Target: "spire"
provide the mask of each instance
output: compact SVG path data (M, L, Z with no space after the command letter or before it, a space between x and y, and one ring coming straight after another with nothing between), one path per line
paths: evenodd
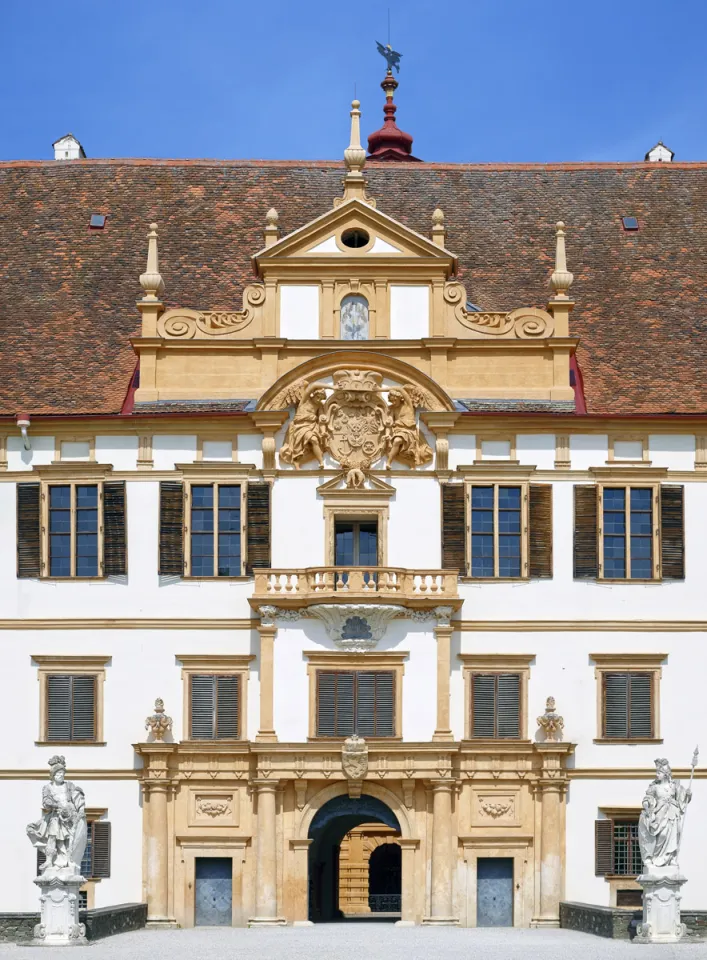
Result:
M397 108L393 101L393 95L399 84L393 76L390 64L381 86L387 98L384 107L384 122L382 128L370 135L368 139L368 159L379 161L408 162L412 161L419 162L419 158L414 157L411 153L412 149L413 137L399 129L395 120L395 116Z
M146 270L140 277L140 283L144 291L143 302L158 301L164 291L164 282L159 271L157 223L151 223L148 235L148 249Z
M351 122L350 145L344 150L344 158L347 171L344 181L344 201L356 198L366 201L365 190L366 182L362 172L366 159L366 155L360 140L360 102L355 98L351 103L352 108L350 112Z
M555 299L564 300L569 300L568 291L572 284L574 279L573 274L567 270L565 242L565 223L561 221L556 224L556 245L555 268L551 276L551 284L555 295Z

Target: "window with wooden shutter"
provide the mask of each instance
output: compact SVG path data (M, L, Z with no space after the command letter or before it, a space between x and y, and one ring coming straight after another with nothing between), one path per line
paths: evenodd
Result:
M520 735L521 713L521 678L519 674L510 673L484 674L476 673L471 676L471 738L500 739L518 739Z
M530 578L551 578L553 574L553 545L552 484L531 484L529 488L528 531L529 574Z
M96 820L91 823L92 854L91 871L90 877L95 878L109 878L111 874L111 823L104 820Z
M457 569L462 577L467 574L466 560L466 525L465 502L465 488L463 484L441 484L442 508L442 569Z
M630 816L623 813L619 816L609 816L595 821L595 874L599 876L615 876L636 877L642 873L643 867L638 836L638 815Z
M599 819L595 821L595 874L598 876L604 876L614 873L613 864L613 824L611 819Z
M323 737L345 737L355 733L363 737L395 737L395 675L393 671L337 671L319 670L317 674L317 709L316 735Z
M184 505L183 484L178 481L161 481L160 486L159 568L159 575L173 575L182 576L184 572Z
M190 738L195 740L236 739L240 738L240 675L220 675L190 674Z
M597 579L599 572L597 536L597 503L598 495L596 485L574 485L574 567L573 574L575 579Z
M103 484L103 528L104 572L106 576L119 576L127 574L126 510L126 489L125 482L117 482L111 481Z
M684 579L685 575L684 501L684 488L681 486L663 485L660 490L661 510L661 575L663 580Z
M603 672L603 737L609 739L625 740L640 739L649 739L653 737L653 674L648 672L607 672Z
M46 694L47 698L46 715L47 719L46 740L50 742L96 741L96 677L89 675L47 675L46 684Z
M251 576L255 569L271 567L271 486L267 483L251 483L247 487L246 573Z
M40 512L40 483L19 483L17 487L17 572L18 578L26 578L37 577L41 576L41 535Z
M192 483L187 484L186 509L186 569L189 576L198 577L236 577L242 575L241 551L241 485L221 482L205 483Z

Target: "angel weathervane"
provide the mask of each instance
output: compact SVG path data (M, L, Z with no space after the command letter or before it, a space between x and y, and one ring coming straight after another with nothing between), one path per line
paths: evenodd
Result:
M390 44L384 45L379 42L376 42L378 51L386 60L388 67L388 72L392 73L393 66L399 74L400 71L400 61L402 54L399 53L393 50Z

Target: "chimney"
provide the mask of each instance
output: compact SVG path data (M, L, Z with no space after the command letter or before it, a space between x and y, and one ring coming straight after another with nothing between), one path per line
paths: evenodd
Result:
M67 160L82 159L86 157L84 150L80 142L70 133L55 141L52 145L54 149L54 160Z
M659 141L653 148L646 153L644 160L650 162L672 162L675 153L665 146L662 141Z

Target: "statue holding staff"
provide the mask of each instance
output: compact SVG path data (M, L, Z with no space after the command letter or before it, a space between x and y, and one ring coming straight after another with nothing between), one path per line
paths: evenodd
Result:
M649 872L652 867L664 867L676 865L681 841L683 824L688 805L692 797L692 779L698 755L697 749L693 758L692 773L689 786L685 788L680 782L673 779L670 765L666 758L655 759L656 777L648 786L643 801L638 830L641 854L645 867Z

